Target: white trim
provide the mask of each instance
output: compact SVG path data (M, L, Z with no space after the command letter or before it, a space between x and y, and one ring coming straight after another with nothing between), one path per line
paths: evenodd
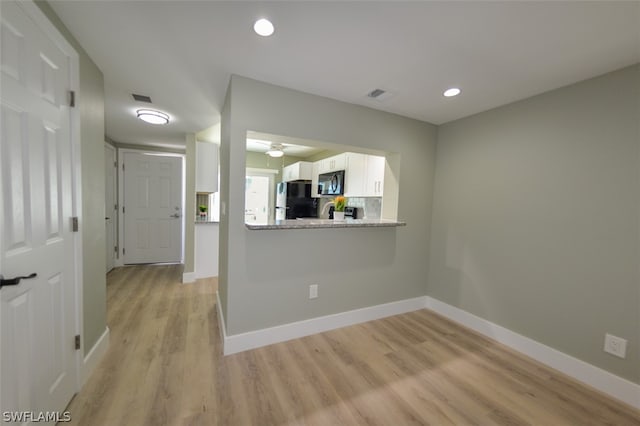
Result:
M81 385L84 386L88 379L108 350L109 344L110 331L109 327L106 327L104 332L84 358L83 360L81 378Z
M636 384L618 376L531 339L458 308L425 295L425 307L449 319L501 343L573 378L632 406L640 409L640 385Z
M185 272L184 274L183 272L182 283L191 283L195 282L197 278L195 272Z
M347 326L374 320L417 310L424 309L425 301L424 297L417 297L359 309L310 319L235 335L223 335L223 354L227 355L310 335ZM226 334L226 329L221 322L222 329Z
M113 202L116 207L115 216L112 218L113 222L113 233L114 231L113 239L114 239L113 243L118 249L113 256L113 265L111 269L107 269L106 273L110 272L114 268L118 266L117 262L120 254L118 236L118 218L119 214L118 201L118 156L116 147L105 140L104 144L105 150L112 150L115 164L116 165L108 167L115 167L115 181L113 186L114 198ZM109 213L112 209L107 209L106 204L106 192L105 194L105 214L110 215ZM113 247L106 247L107 252L113 253ZM105 181L106 179L106 168L105 170Z

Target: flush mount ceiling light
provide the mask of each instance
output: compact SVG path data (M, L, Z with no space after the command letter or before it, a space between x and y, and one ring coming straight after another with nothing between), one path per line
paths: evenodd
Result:
M453 97L459 95L461 92L462 91L458 88L453 87L455 88L450 88L446 90L443 94L446 97Z
M263 18L258 20L254 24L254 31L259 35L264 37L271 36L274 32L274 25L268 20Z
M136 113L138 118L148 123L153 124L163 125L169 123L169 115L165 113L159 111L148 109L140 109L136 111Z
M278 158L283 156L284 154L283 149L283 145L279 144L271 144L270 150L266 151L266 155L267 155L274 158Z

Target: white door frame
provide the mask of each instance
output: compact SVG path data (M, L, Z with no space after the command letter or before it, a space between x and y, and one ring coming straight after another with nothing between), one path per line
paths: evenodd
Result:
M182 173L181 182L182 192L181 209L182 213L181 224L182 231L181 232L182 237L181 246L181 262L184 263L185 246L186 218L185 211L186 183L186 154L158 151L140 149L122 148L117 148L118 168L118 218L117 222L118 234L118 255L115 262L115 267L124 266L124 256L123 252L124 246L124 215L122 210L124 205L124 175L122 166L124 163L124 155L127 153L135 153L153 155L175 157L180 157L182 161Z
M19 6L47 36L69 59L69 81L71 90L78 94L79 88L79 57L77 52L32 0L16 1ZM72 215L78 218L80 225L83 221L82 208L81 163L80 114L77 107L69 109L69 116L70 120L69 133L71 140L71 160L72 168L71 172L72 186ZM76 334L83 337L83 291L82 286L83 280L82 229L81 226L77 232L73 233L72 240L74 250L74 299L73 314ZM84 382L84 342L82 342L81 349L76 351L75 358L76 364L75 372L76 390L79 391Z
M114 269L117 265L119 257L120 249L119 251L118 231L118 216L112 218L113 224L113 243L118 249L115 253L113 261L114 261L113 265ZM106 149L113 151L113 157L116 163L116 169L118 169L118 157L117 148L109 143L105 141L104 145ZM118 204L118 170L116 170L116 176L114 184L113 192L114 196L114 204ZM112 215L111 213L114 209L105 205L105 214ZM114 252L113 247L107 247L106 249L112 253ZM108 241L108 235L107 238Z

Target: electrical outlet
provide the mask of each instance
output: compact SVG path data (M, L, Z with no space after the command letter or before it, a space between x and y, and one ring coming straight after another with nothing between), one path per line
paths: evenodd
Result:
M318 297L318 285L316 284L309 286L309 299L314 299Z
M626 358L626 350L627 340L607 333L605 337L604 351L611 354L622 358Z

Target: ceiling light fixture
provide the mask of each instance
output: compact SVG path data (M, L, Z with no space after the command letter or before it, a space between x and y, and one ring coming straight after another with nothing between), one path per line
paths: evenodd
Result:
M169 123L169 115L165 113L159 111L148 109L140 109L136 111L137 117L138 118L148 123L153 124L163 125Z
M459 95L461 92L462 91L458 88L454 87L455 88L450 88L446 90L443 94L446 97L453 97Z
M254 31L259 35L264 37L271 36L274 32L274 25L268 20L263 18L258 20L254 24Z
M274 158L278 158L283 156L284 154L283 147L284 149L283 145L279 144L271 144L270 150L266 151L266 155L267 155Z

